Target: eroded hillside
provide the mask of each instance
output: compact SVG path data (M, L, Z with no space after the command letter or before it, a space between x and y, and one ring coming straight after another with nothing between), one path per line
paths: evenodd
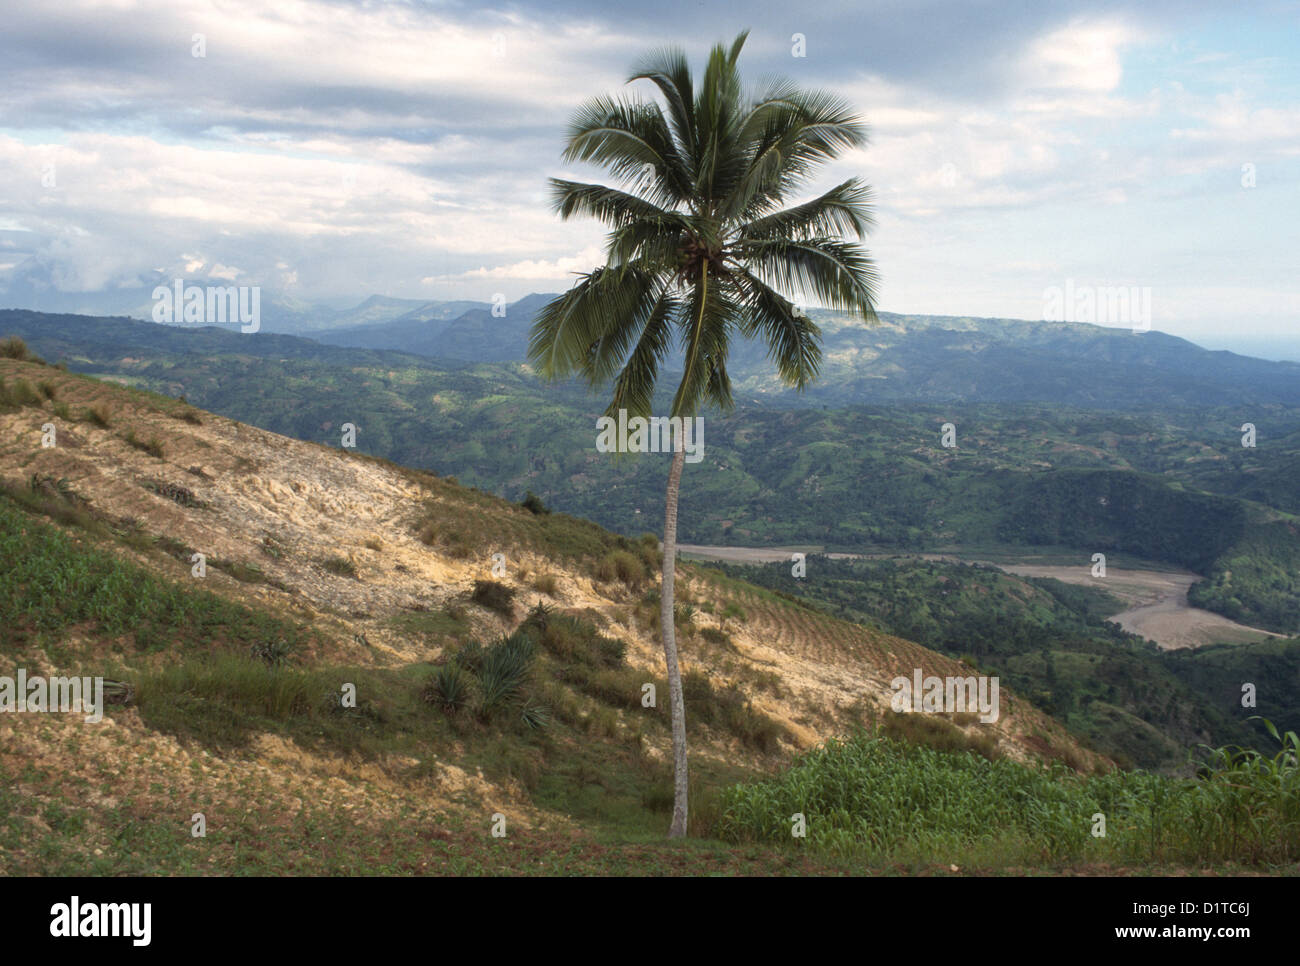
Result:
M537 513L443 479L335 448L301 442L196 410L183 402L94 380L30 361L1 359L5 406L0 407L0 481L31 526L58 526L75 552L110 554L189 592L206 592L295 629L285 664L310 688L326 692L355 684L360 708L336 717L275 706L244 715L238 702L187 667L245 650L236 633L198 621L145 648L131 628L112 633L92 617L45 629L30 614L3 628L3 672L100 674L134 684L135 698L93 726L68 715L0 715L0 764L12 784L7 794L37 839L77 802L77 841L95 858L119 850L126 814L164 815L181 840L193 812L244 835L223 839L231 862L267 827L289 827L325 809L355 830L413 823L443 841L462 825L487 835L489 815L500 811L520 828L584 830L600 796L624 796L656 809L652 788L665 781L669 743L657 632L657 576L651 540L631 541L561 514ZM926 741L941 740L1015 758L1054 758L1086 770L1105 765L1048 718L1003 690L998 722L986 725L965 714L939 721L887 714L893 677L976 673L918 645L836 620L795 602L688 564L680 570L678 597L692 759L697 775L732 778L764 770L803 748L877 719ZM607 665L578 668L585 645L551 633L537 670L544 734L453 715L420 698L424 678L471 643L505 636L531 613L572 619L572 640L624 641ZM659 683L659 707L643 708L641 683ZM9 850L10 867L31 870L34 855ZM204 554L205 576L195 576L195 554Z

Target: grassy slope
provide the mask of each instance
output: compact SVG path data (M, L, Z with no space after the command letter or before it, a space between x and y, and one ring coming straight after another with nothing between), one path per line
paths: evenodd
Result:
M132 683L136 698L95 729L63 715L3 717L0 861L6 872L387 871L838 871L855 867L833 859L702 841L677 850L656 841L668 819L667 728L662 710L640 707L641 683L653 680L654 595L643 546L560 514L536 515L444 480L301 444L270 440L168 398L120 389L32 363L0 360L8 394L0 411L4 432L2 658L7 670L82 671ZM706 833L716 821L717 793L734 781L761 775L815 738L873 720L874 708L808 689L828 675L858 699L905 666L943 673L960 667L915 645L822 615L766 591L685 566L682 598L693 736L696 828ZM522 598L551 599L572 617L572 641L546 643L529 676L528 694L551 711L550 726L533 730L515 714L445 713L423 699L433 668L474 639L488 639L515 623L474 601L475 562L491 546L530 566L513 571L506 585ZM422 494L409 518L393 519L372 559L348 550L337 512L322 501L319 527L292 502L278 537L252 533L217 555L202 586L188 578L188 552L225 513L272 511L238 499L278 466L351 474ZM1086 765L1097 761L1054 724L1005 694L1003 729L995 739L966 725L947 725L942 741L1022 758L1035 753ZM390 560L420 561L444 576L432 604L401 608L380 596L404 578L400 564L377 577ZM628 655L612 666L593 665L592 641L627 634ZM514 830L504 843L486 833L494 812L505 812ZM42 449L39 427L52 420L60 432L59 447ZM357 686L357 707L343 708L334 698L346 683ZM195 812L208 821L207 839L188 835ZM305 562L300 535L324 530ZM368 611L348 602L369 593Z

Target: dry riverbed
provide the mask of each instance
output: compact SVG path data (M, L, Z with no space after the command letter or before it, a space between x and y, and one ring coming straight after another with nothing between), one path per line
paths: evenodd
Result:
M1017 576L1054 578L1066 583L1095 586L1099 585L1129 606L1108 618L1127 631L1147 638L1166 650L1200 647L1216 643L1247 643L1281 635L1234 622L1217 614L1191 606L1187 596L1188 589L1199 579L1197 575L1184 571L1143 570L1109 567L1105 578L1093 577L1088 563L1075 566L1048 565L1027 560L1020 563L965 560L989 564ZM756 564L790 560L793 552L818 553L820 548L808 546L772 547L765 548L680 545L682 553L691 557L735 564ZM861 554L833 553L826 555L835 558L877 558L910 556L922 559L958 562L964 559L950 554Z

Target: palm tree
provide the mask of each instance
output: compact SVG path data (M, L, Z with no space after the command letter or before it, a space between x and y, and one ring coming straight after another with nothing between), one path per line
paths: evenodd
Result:
M605 262L543 308L533 323L529 357L544 380L580 375L594 388L614 380L607 415L649 416L659 372L677 338L684 365L669 415L689 419L705 405L729 411L733 404L726 359L733 335L763 340L783 382L802 390L817 375L821 357L819 328L787 294L803 296L874 323L876 275L866 251L842 235L864 237L871 225L868 188L854 177L803 203L786 206L790 195L810 180L818 165L867 140L864 127L841 100L825 92L801 90L786 81L775 81L752 97L743 92L736 64L748 31L727 48L714 46L697 93L684 53L673 48L651 54L628 80L654 83L663 101L598 96L581 107L570 124L563 159L602 165L623 187L550 179L556 212L562 217L593 216L610 227ZM685 836L687 823L687 758L685 720L674 627L674 587L678 496L684 456L679 435L667 484L660 621L670 692L675 789L670 837Z

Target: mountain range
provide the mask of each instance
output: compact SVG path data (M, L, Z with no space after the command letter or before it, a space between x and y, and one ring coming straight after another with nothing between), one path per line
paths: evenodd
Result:
M1300 405L1300 363L1261 360L1225 351L1206 350L1186 340L1155 331L1140 333L1090 324L879 313L879 325L870 326L815 309L809 314L822 330L823 360L819 379L801 394L779 384L761 346L744 340L736 343L729 365L737 400L782 407L837 406L883 403L1044 402L1094 409L1133 410L1243 406ZM290 328L322 345L407 353L451 363L522 362L526 357L530 329L536 313L553 295L533 294L506 306L470 301L422 302L373 296L347 311L312 310L310 327L301 316ZM267 321L242 344L229 341L244 334L212 328L193 345L261 356L285 353L296 357L315 350L265 339L283 334ZM33 316L11 310L0 313L4 331L17 333L35 344L60 335L43 332ZM111 343L120 346L159 346L160 333L128 325L114 328ZM79 322L65 315L59 331L96 342L103 323ZM664 365L668 375L680 356L673 354Z

